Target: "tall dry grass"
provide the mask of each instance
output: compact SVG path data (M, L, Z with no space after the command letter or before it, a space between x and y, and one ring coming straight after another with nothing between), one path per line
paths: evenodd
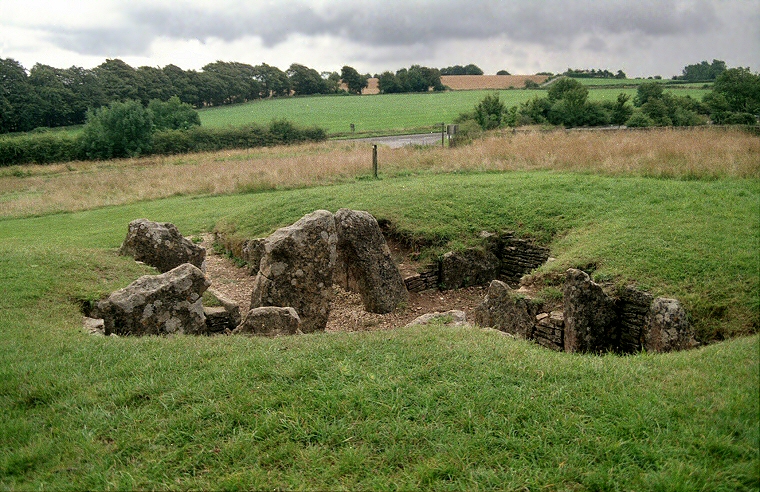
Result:
M371 145L366 142L349 142L343 141L297 146L100 162L76 163L48 166L17 166L0 170L0 216L9 217L88 209L100 206L122 204L183 194L221 194L342 182L369 175L371 166ZM492 135L466 146L443 149L439 147L390 149L381 147L379 154L380 173L387 177L410 172L551 170L684 179L745 178L760 178L760 139L739 130L699 128L690 130L661 129L650 131L592 131L508 132Z

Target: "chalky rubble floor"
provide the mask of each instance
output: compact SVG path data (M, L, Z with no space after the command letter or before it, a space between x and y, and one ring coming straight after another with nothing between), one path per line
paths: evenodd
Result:
M439 291L431 290L419 293L411 293L408 305L393 312L385 315L369 313L364 310L360 296L356 293L346 291L336 286L331 312L326 331L331 332L350 331L386 330L404 326L423 314L453 310L460 310L466 313L468 322L473 319L473 309L481 303L487 292L487 286L480 286L448 291ZM239 267L225 255L217 253L212 246L211 236L205 236L202 245L206 247L206 274L212 283L211 288L238 304L243 315L250 309L251 294L255 277L250 275L246 267Z

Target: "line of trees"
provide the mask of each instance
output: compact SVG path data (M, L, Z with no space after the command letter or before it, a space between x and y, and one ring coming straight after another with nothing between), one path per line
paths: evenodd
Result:
M572 69L568 68L564 75L573 78L592 78L615 79L626 79L627 77L625 73L621 70L619 70L614 74L610 71L606 69L599 69L601 70L593 69L590 70L586 69Z
M418 92L439 91L445 90L445 86L441 83L441 71L437 69L425 67L418 65L412 65L409 69L403 68L394 73L387 71L377 76L378 80L378 88L380 92L385 94L396 93Z
M197 108L250 101L258 99L293 95L334 94L341 92L341 75L336 72L320 72L300 64L292 64L286 72L264 63L254 66L242 63L217 61L206 65L201 71L184 70L175 65L168 65L163 68L147 67L133 68L120 59L109 59L93 69L74 67L63 69L37 63L28 71L14 59L0 59L0 133L29 131L35 128L64 126L84 123L88 109L102 107L114 102L139 101L145 106L152 100L166 101L174 95L182 102ZM355 86L348 84L350 90Z
M614 101L589 101L589 90L577 80L567 77L558 80L551 85L545 97L538 96L521 104L507 108L496 93L487 95L471 112L460 114L456 121L465 131L486 130L507 126L511 127L536 124L548 124L569 127L588 126L625 125L631 127L670 126L691 126L709 123L755 125L760 117L760 74L753 73L747 68L726 69L717 78L712 90L700 101L689 96L680 96L664 91L662 83L653 81L640 84L633 99L621 92Z
M474 64L469 64L465 66L456 65L440 69L440 75L446 76L451 75L484 75L484 71Z

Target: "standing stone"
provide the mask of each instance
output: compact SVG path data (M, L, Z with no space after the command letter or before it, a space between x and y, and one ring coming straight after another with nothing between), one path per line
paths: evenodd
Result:
M454 251L444 254L440 262L440 283L442 289L455 289L468 286L485 284L498 277L501 266L500 260L493 252L478 248L469 248L462 251Z
M563 305L565 330L564 335L564 346L566 352L591 352L596 353L614 349L617 343L614 328L616 318L615 301L605 294L599 285L591 281L590 277L583 271L575 269L569 269L566 273L566 278L563 290Z
M400 273L392 258L390 251L376 219L369 212L340 209L335 215L335 222L338 239L337 245L339 262L347 278L355 282L356 289L361 296L365 309L369 312L381 314L392 312L400 304L408 301L408 292Z
M649 314L648 324L645 329L643 344L646 351L659 352L667 352L692 348L698 344L694 337L694 332L687 315L677 299L657 298L652 302Z
M233 332L233 334L249 334L267 336L292 335L301 333L299 327L301 320L293 307L277 307L269 306L267 307L260 307L250 310L243 321Z
M128 286L112 293L108 298L97 303L93 316L104 319L104 334L131 335L199 334L207 332L201 297L210 284L201 270L187 262L174 269L160 275L147 275L141 277Z
M193 243L182 236L174 224L153 222L146 219L137 219L129 223L127 235L120 249L118 254L134 257L135 261L140 261L156 268L163 273L168 271L184 263L190 263L203 270L206 251L202 246Z
M514 291L504 282L497 280L493 280L490 285L485 300L475 309L475 322L480 326L493 328L528 339L532 339L537 317L541 305L530 298Z
M333 294L332 283L336 257L337 236L333 214L325 210L320 210L305 216L293 225L279 229L266 239L263 256L260 263L259 272L255 280L251 300L251 309L266 306L293 307L299 315L301 320L300 330L306 333L325 330Z

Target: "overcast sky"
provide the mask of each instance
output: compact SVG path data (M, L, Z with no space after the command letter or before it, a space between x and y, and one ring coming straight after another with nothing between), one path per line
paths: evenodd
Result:
M716 59L724 60L729 67L742 66L760 71L760 0L373 0L251 0L178 0L0 0L0 58L13 58L29 70L36 62L60 68L75 66L91 68L110 58L120 58L134 67L177 65L185 69L198 69L216 60L273 65L285 70L292 63L300 63L321 71L339 71L343 65L351 65L361 72L377 73L418 64L437 68L474 63L490 75L503 68L514 74L532 74L540 71L561 72L568 68L592 68L621 69L630 76L679 75L685 65Z

